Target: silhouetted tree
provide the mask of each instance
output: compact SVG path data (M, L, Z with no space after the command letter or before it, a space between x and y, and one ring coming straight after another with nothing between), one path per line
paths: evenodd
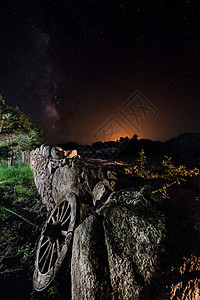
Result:
M32 145L41 143L44 133L43 129L39 126L34 124L30 118L17 107L8 106L2 96L0 96L0 140L4 140L5 145L5 137L10 137L7 139L7 143L15 145L19 148L30 149Z

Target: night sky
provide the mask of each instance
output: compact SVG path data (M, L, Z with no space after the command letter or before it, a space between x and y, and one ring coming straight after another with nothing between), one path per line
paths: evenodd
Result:
M37 123L41 124L46 131L45 141L51 143L60 143L71 141L89 143L99 140L114 140L122 136L131 136L136 133L141 138L145 138L165 140L169 138L185 132L200 132L200 1L185 0L177 1L126 1L112 0L108 1L98 0L64 0L50 1L0 0L0 39L1 43L0 52L0 92L9 105L17 106L29 115Z

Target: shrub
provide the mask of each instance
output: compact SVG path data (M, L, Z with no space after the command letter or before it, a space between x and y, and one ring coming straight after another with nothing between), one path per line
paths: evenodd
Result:
M154 170L153 171L147 168L147 160L143 148L139 153L139 157L137 160L137 164L135 168L136 175L145 179L160 178L164 179L166 181L161 188L152 192L155 193L159 192L161 193L163 197L168 197L168 193L167 192L170 186L174 185L175 184L179 184L183 181L185 181L189 177L196 176L200 174L200 172L198 168L188 169L183 165L175 166L173 162L171 157L165 156L162 162L162 166L158 167L161 171L159 173Z

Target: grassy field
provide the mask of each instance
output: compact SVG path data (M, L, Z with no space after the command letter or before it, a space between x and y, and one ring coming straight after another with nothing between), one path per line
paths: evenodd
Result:
M0 165L0 233L0 281L4 286L2 298L9 299L14 299L14 295L10 287L10 277L19 278L20 279L13 279L20 288L19 294L21 298L19 299L29 299L30 293L32 293L32 276L36 249L35 246L36 241L40 235L41 227L46 217L40 210L41 204L41 200L34 184L34 179L32 170L27 166L19 165L9 168L4 166ZM7 211L5 208L9 209L33 223L37 225L37 227L32 226L18 217Z
M16 167L9 167L11 168L5 167L1 167L0 170L0 182L6 182L12 184L23 183L34 179L32 170L27 166L18 166Z
M34 178L33 173L29 166L22 166L13 167L7 168L9 167L0 167L0 187L2 196L1 200L1 204L8 204L12 206L19 202L25 206L31 203L35 207L40 205L39 195L38 194L34 184ZM5 202L7 199L7 203Z

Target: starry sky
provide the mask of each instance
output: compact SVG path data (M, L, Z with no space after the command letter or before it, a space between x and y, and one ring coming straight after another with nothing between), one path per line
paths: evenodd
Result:
M9 105L17 106L26 113L46 130L45 141L49 143L63 143L69 141L73 141L81 143L90 143L100 140L114 140L122 136L132 136L136 134L141 138L145 138L165 140L185 132L200 132L200 18L200 3L196 0L166 1L78 0L30 0L1 0L0 7L1 14L0 23L0 93L6 100Z

